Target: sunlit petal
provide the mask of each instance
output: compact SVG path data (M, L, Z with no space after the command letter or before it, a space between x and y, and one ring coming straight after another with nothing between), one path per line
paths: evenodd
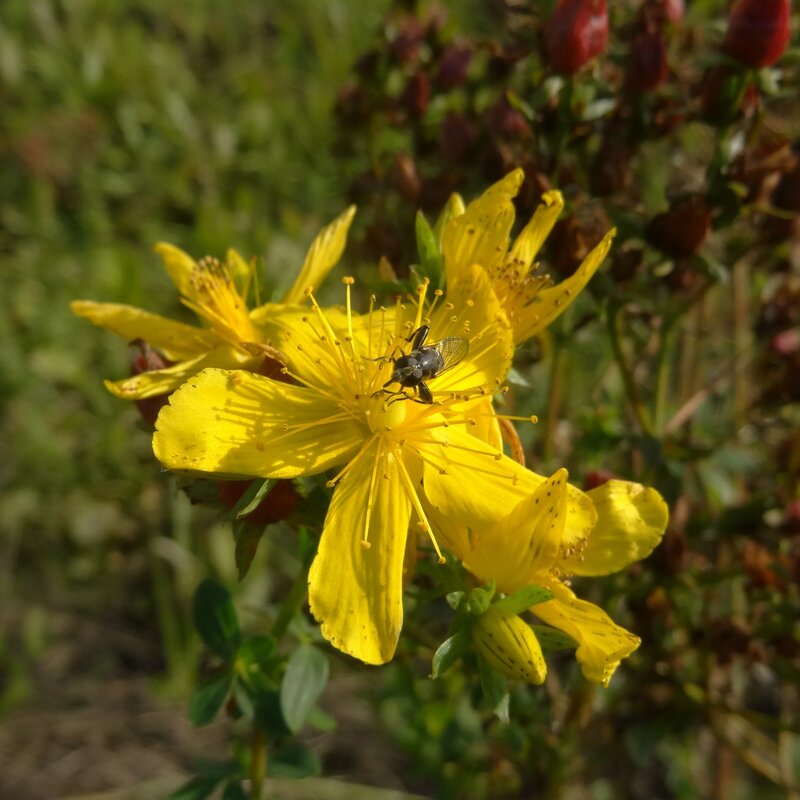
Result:
M112 332L128 341L142 339L158 350L169 360L186 360L219 345L220 340L214 333L194 326L184 324L129 305L79 300L71 302L70 307L75 314L88 320L94 324Z
M612 480L588 492L598 513L598 520L583 547L577 549L575 554L567 557L562 561L564 572L580 575L601 575L615 572L632 563L646 558L660 542L668 521L668 506L656 490L633 482Z
M318 473L332 466L345 462L359 449L364 439L364 427L348 416L341 413L335 403L307 389L273 381L244 371L206 370L186 383L171 396L170 403L159 413L153 443L155 455L167 468L188 472L201 472L232 476L254 476L287 478Z
M620 661L632 653L640 644L639 638L620 626L616 625L602 609L591 603L577 598L571 590L561 583L552 580L546 585L555 595L555 599L536 605L532 610L542 621L566 633L579 643L576 654L584 675L589 680L607 686Z
M166 272L182 296L194 299L194 291L192 282L193 276L197 268L197 262L191 256L181 249L169 243L160 242L154 246L154 250L162 259Z
M348 209L322 230L315 238L306 256L303 266L294 283L282 299L285 304L295 304L304 301L306 290L310 287L318 288L332 268L340 259L346 244L347 234L356 210L355 206L350 206Z
M403 561L412 506L399 473L394 454L386 450L379 438L373 438L346 475L336 487L325 522L318 550L309 574L309 597L311 612L320 623L322 633L335 647L367 663L380 664L390 660L394 653L402 624L402 583Z

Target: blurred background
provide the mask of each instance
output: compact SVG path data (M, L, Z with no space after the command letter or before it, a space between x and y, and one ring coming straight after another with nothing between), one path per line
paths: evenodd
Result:
M672 524L659 551L640 566L580 590L645 640L605 691L587 685L569 660L555 661L546 687L514 689L511 724L502 724L481 706L473 678L456 671L430 682L430 651L410 636L396 664L375 671L338 658L323 704L340 728L308 736L328 778L273 787L275 797L616 798L800 798L798 587L800 580L800 144L797 31L786 49L788 3L763 3L737 40L736 14L724 0L614 2L607 38L590 32L601 1L569 2L559 25L546 23L556 3L485 0L427 3L354 0L298 1L2 0L0 24L0 444L0 798L154 798L168 795L200 759L219 757L228 744L226 723L191 729L184 707L196 677L200 646L189 624L192 593L209 574L229 586L251 627L283 590L297 549L281 525L270 526L249 576L237 585L230 532L215 510L193 506L158 469L136 408L107 394L101 380L128 374L128 345L70 315L68 302L78 298L128 303L172 316L186 315L151 246L168 240L197 257L234 248L262 264L267 289L300 263L315 232L352 202L360 206L344 263L368 282L382 256L384 286L405 277L415 260L414 215L420 207L432 221L452 191L471 197L518 165L527 171L517 210L525 223L545 189L561 188L568 206L543 255L555 280L569 274L612 224L620 231L612 256L580 300L549 333L519 351L509 401L516 413L537 414L542 422L521 432L531 468L543 472L567 465L573 482L590 488L613 475L656 485L672 506Z

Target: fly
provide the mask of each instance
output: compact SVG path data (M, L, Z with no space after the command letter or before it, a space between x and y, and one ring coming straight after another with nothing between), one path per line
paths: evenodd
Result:
M462 361L468 353L469 347L467 340L460 337L448 337L429 344L425 344L429 331L429 325L425 324L415 331L405 340L411 343L411 352L393 360L393 370L390 378L379 391L394 397L390 403L405 399L424 404L433 404L433 396L426 382L438 377ZM387 387L396 382L402 387L399 391L388 391ZM409 396L403 389L411 389L416 393L416 397Z

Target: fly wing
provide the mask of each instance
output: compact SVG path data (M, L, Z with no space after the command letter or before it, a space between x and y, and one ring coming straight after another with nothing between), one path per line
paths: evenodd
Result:
M469 350L469 344L466 339L459 337L448 337L429 345L438 351L442 358L443 364L442 368L436 375L440 375L461 362L466 356Z

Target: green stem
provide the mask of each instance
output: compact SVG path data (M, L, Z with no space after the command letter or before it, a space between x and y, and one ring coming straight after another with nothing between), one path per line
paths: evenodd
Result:
M657 356L656 373L656 387L653 412L654 426L656 432L659 436L663 435L667 400L667 391L670 375L670 361L667 357L672 347L672 334L674 327L674 317L663 320L662 327L660 345Z
M559 337L554 337L550 374L549 394L543 432L542 457L545 463L549 462L553 455L554 437L555 428L560 415L564 374L566 369L566 350L562 345Z
M627 397L640 428L645 435L652 436L653 432L652 426L634 380L632 372L628 365L622 347L619 314L620 308L612 305L608 308L607 322L613 353L619 367Z
M250 774L252 800L263 800L264 794L264 786L267 768L267 747L266 732L256 726L252 732L251 743Z

